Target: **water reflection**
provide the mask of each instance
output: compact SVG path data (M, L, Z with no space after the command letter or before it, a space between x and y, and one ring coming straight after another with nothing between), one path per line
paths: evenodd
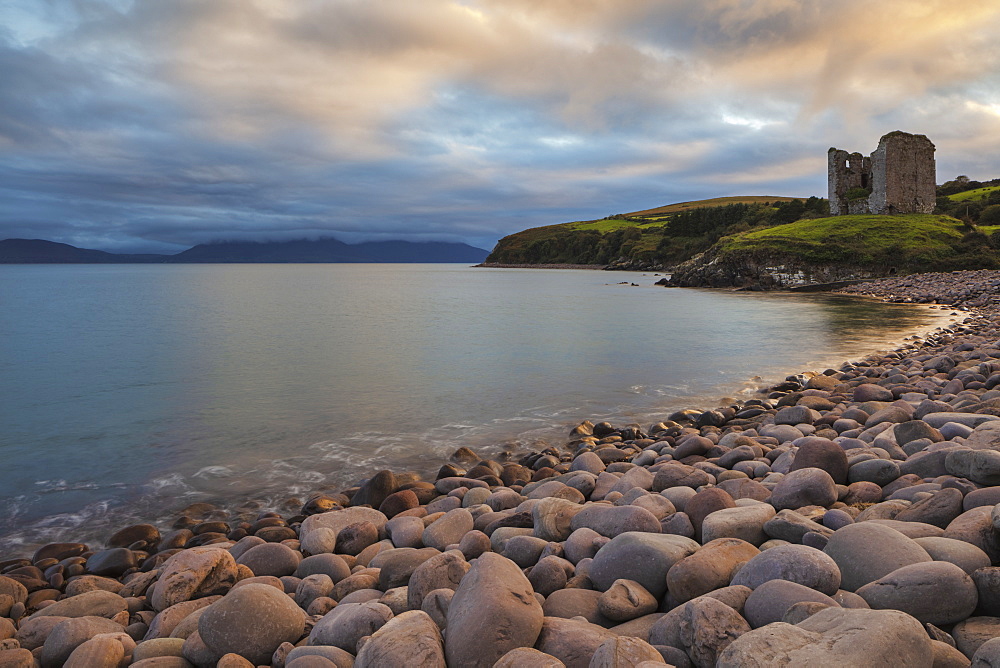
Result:
M568 425L586 418L645 421L737 391L755 374L772 380L818 363L834 365L929 324L940 311L826 295L787 295L653 288L654 277L589 271L487 270L451 265L229 265L15 266L0 266L0 409L5 427L0 445L7 472L0 475L0 553L17 541L54 539L74 529L98 535L125 516L148 519L195 500L229 501L254 494L267 504L319 487L349 485L377 466L430 472L459 444L492 451L504 444L562 438ZM615 285L625 279L643 287Z

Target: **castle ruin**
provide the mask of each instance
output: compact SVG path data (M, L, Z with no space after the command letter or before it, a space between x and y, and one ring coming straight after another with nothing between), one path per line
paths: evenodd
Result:
M878 147L869 157L833 148L828 151L828 182L830 215L932 213L936 203L936 173L934 156L935 146L926 136L894 131L881 137Z

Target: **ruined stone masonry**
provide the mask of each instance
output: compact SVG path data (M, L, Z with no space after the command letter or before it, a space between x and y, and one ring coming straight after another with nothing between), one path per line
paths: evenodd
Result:
M935 207L936 191L935 146L926 136L894 131L881 137L878 147L869 157L833 148L828 151L828 179L830 215L932 213Z

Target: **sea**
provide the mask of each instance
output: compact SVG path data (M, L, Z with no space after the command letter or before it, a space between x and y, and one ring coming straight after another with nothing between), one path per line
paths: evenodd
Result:
M584 419L650 425L683 408L714 408L725 398L749 399L763 385L804 370L822 371L943 325L951 311L825 294L756 293L659 287L654 273L535 269L489 269L450 264L236 264L228 265L0 265L0 559L27 554L38 545L58 541L102 542L119 527L149 521L166 530L179 511L193 502L209 502L233 511L275 509L289 516L313 493L345 488L384 468L430 476L461 445L484 457L516 457L530 449L565 443L569 430Z

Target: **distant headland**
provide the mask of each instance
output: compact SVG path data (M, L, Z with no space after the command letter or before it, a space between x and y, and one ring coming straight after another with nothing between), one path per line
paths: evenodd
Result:
M241 241L215 242L197 245L176 255L140 254L119 254L80 248L66 244L36 239L8 239L0 241L0 264L104 264L244 263L478 263L485 259L489 252L463 243L438 242L378 241L348 244L333 238L322 238L314 240L269 241L265 242Z

